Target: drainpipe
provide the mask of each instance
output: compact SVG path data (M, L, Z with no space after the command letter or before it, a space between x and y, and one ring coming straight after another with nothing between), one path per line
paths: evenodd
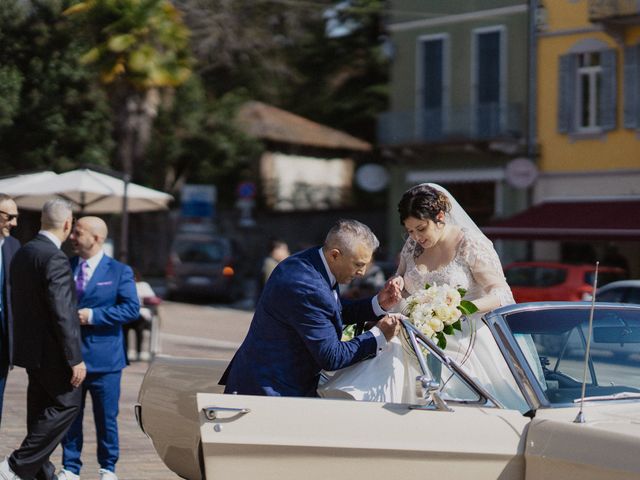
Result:
M529 0L528 31L528 70L527 93L527 124L526 143L527 157L538 165L538 160L536 157L537 129L537 23L540 5L539 0ZM527 187L526 194L526 203L528 209L533 203L533 193L534 185ZM533 242L528 240L526 248L526 256L528 260L533 260Z

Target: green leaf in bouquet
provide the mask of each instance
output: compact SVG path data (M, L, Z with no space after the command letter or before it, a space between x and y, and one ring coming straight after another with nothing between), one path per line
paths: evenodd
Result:
M425 285L424 289L427 290L432 287L431 286L431 285L427 283L425 283Z
M467 291L467 290L461 287L458 287L457 290L462 298L463 297L466 295Z
M466 300L462 300L458 308L462 313L466 315L470 315L478 311L478 309L476 305L470 301Z
M448 335L452 335L454 333L454 329L452 325L445 325L442 331L446 334Z
M354 338L355 334L356 325L354 324L350 324L343 328L341 341L349 341Z
M451 325L455 330L462 331L461 322L461 320L459 319Z
M446 348L447 342L445 335L442 331L436 333L437 339L438 339L437 344L439 348L444 349Z

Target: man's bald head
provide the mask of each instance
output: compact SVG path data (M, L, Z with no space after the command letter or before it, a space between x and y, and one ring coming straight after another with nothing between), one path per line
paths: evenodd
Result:
M71 241L75 252L82 258L87 259L97 254L102 248L108 234L108 229L106 224L101 218L93 216L86 216L78 219L71 235Z

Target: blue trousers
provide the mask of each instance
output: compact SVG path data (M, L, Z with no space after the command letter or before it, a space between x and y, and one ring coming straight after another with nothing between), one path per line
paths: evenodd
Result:
M8 365L4 361L0 359L0 425L2 419L3 399L8 373Z
M82 424L87 390L91 396L97 440L97 459L101 468L115 472L115 465L119 457L119 447L117 417L119 412L120 386L122 371L102 373L88 373L82 385L82 399L81 408L76 418L61 443L63 448L63 455L62 462L66 470L79 474L82 466L81 455L83 443Z

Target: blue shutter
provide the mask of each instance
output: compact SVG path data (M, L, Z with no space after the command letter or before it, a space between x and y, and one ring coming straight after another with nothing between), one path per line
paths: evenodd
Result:
M559 133L572 133L575 129L575 122L574 118L575 112L575 106L577 63L578 57L574 54L560 55L559 62L558 99L558 124L557 128Z
M628 46L624 48L624 70L623 74L624 78L623 90L624 126L625 128L636 129L640 127L640 45Z
M615 130L617 122L617 100L616 49L606 50L601 52L602 81L601 95L599 101L601 124L602 130L605 131Z

